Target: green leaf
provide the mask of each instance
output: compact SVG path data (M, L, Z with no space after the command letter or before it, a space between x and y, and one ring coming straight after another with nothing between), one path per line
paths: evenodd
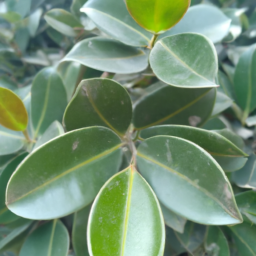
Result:
M76 256L89 256L88 248L87 246L87 242L85 238L85 234L87 233L87 227L89 215L91 207L91 205L89 205L77 212L75 214L72 232L72 242Z
M81 209L92 202L101 187L111 176L117 172L121 162L121 150L119 149L122 144L119 138L109 129L102 127L92 127L73 131L52 140L39 148L35 151L20 165L10 180L7 189L6 203L9 209L18 215L32 219L51 219L64 216Z
M221 113L225 110L232 106L233 102L233 100L223 93L218 91L217 90L216 100L212 114L212 116L215 116Z
M38 228L32 233L29 236L25 241L18 256L35 256L33 255L42 256L66 256L68 252L69 246L69 235L67 230L60 220L55 219L55 220L47 223L43 225Z
M251 116L246 119L246 125L250 127L253 126L255 126L256 124L256 115L252 116Z
M150 54L150 64L153 71L158 78L164 82L173 86L188 88L197 88L218 87L215 83L215 78L217 74L218 66L217 64L218 60L215 48L212 42L202 35L191 33L186 33L177 35L166 37L158 41L157 42Z
M14 153L18 151L24 146L25 138L21 132L18 132L10 130L4 127L0 126L0 155L6 155Z
M222 156L214 156L214 158L225 172L233 172L239 170L244 167L248 159L245 157L231 157L233 158Z
M190 4L190 0L181 1L177 0L170 1L160 0L148 0L142 1L130 0L126 0L127 9L138 24L149 31L156 34L161 33L169 29L179 22L182 18L188 9Z
M101 30L113 38L122 42L125 44L133 46L145 46L149 45L152 34L146 31L136 23L127 10L127 9L123 0L103 0L105 1L97 0L89 1L81 8L81 11L85 12L90 18L99 28Z
M186 219L178 215L164 206L164 205L160 203L165 223L168 227L170 227L176 231L180 233L182 233L184 232L184 228L186 223Z
M37 30L39 26L41 15L42 17L43 10L41 9L37 9L35 12L30 15L30 17L28 17L28 29L31 36L34 37L36 34Z
M251 47L242 54L236 67L234 81L234 86L238 104L242 109L244 111L243 120L247 120L246 119L251 112L256 108L256 101L254 100L256 96L256 73L252 71L256 69L256 45L252 45Z
M256 228L255 224L253 227L251 224L244 222L243 224L237 225L230 227L229 227L232 232L232 237L234 240L239 253L239 255L254 256L256 255L256 246L255 241L256 237L255 236L256 232Z
M205 248L207 252L207 255L212 256L216 255L221 256L228 256L230 255L228 243L226 238L220 228L218 227L209 226L207 230L207 233L205 243Z
M163 135L179 137L190 141L200 146L201 147L213 156L227 156L231 157L248 156L243 151L230 141L221 135L215 132L198 128L188 126L174 125L162 125L160 126L156 126L148 128L140 132L140 137L144 139L160 135Z
M67 107L64 116L64 122L66 130L68 131L84 127L92 126L96 125L101 126L105 126L111 129L121 136L125 134L131 122L132 116L132 104L128 93L122 86L113 80L100 78L95 78L93 79L83 80L79 85L74 96Z
M89 252L91 256L102 255L100 256L110 255L114 256L125 255L143 255L154 256L163 254L165 234L163 218L161 212L160 206L155 195L150 187L135 169L132 166L128 168L112 177L103 187L100 191L93 204L88 223L88 242Z
M28 155L27 153L23 153L23 154L13 159L4 169L0 176L0 224L5 224L16 220L20 217L8 210L5 203L5 195L7 184L11 176L17 167L24 158Z
M22 101L17 95L10 90L2 87L0 87L0 125L1 125L9 129L16 131L23 131L27 128L28 120L28 114Z
M220 91L226 94L229 98L234 99L235 99L235 96L234 89L233 85L230 80L227 76L227 75L223 73L223 72L219 70L218 73L218 79L220 86L218 89Z
M248 160L244 167L238 171L233 173L232 176L232 180L240 187L247 188L251 188L255 189L256 187L256 171L255 173L256 165L256 158L255 154L252 154L248 159Z
M237 194L235 198L240 211L248 218L251 220L256 218L256 192L251 190L252 191L248 191L241 193ZM255 223L255 219L253 222Z
M223 171L211 155L200 147L190 141L175 137L167 136L156 136L146 140L139 145L137 156L138 166L141 173L153 188L161 203L174 212L188 219L199 223L213 225L227 225L240 223L242 218L235 201L232 188Z
M0 17L11 23L15 23L21 20L21 16L17 13L13 12L8 12L6 13L0 13Z
M64 111L67 104L67 98L65 89L61 79L58 74L54 68L49 67L41 70L36 76L33 82L31 93L32 93L31 100L31 106L32 110L31 117L35 132L35 138L39 134L43 134L45 131L53 121L57 120L61 122Z
M77 17L81 16L82 14L80 10L82 7L88 0L73 0L71 5L70 8L72 13Z
M143 95L136 103L134 107L133 122L134 126L138 129L144 129L148 127L160 124L177 124L197 126L202 125L208 118L211 114L215 100L216 90L214 89L186 89L173 87L160 82L159 82L146 89Z
M227 121L221 116L217 116L219 117L214 117L208 120L202 127L204 129L211 130L215 130L224 129L228 127L229 127L229 125Z
M223 14L223 13L220 9L210 5L205 5L201 4L196 6L191 7L185 15L183 19L173 28L160 36L159 39L168 36L182 33L186 33L190 32L197 33L201 34L207 37L214 43L220 42L224 37L228 34L231 20Z
M81 23L70 13L62 9L52 9L46 13L44 17L47 23L59 32L65 35L73 37L77 36L83 27Z
M74 61L86 66L99 70L108 72L119 73L134 73L142 71L147 68L148 64L148 55L146 51L128 46L114 40L99 37L92 38L86 39L77 43L65 57L62 61Z
M21 1L13 0L7 0L9 1L5 1L5 2L7 6L8 12L14 12L18 13L23 19L29 12L31 7L31 4L32 0L25 0Z
M35 144L33 150L34 150L46 143L52 139L61 135L64 134L64 130L62 126L58 121L54 121L47 129L41 137L39 137L39 138Z

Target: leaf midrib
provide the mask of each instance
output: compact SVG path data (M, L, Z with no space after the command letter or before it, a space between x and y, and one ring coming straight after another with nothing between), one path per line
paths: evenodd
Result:
M47 256L51 256L52 254L53 241L54 237L55 230L56 228L57 220L56 218L53 222L51 234L49 244L48 252Z
M49 180L37 187L31 190L25 194L14 200L6 202L6 205L9 205L14 203L22 199L23 199L29 195L41 189L55 181L74 171L75 171L83 166L93 162L115 151L120 148L123 144L122 142L114 147L103 152L81 163L65 171L53 178ZM8 191L8 188L7 189ZM8 201L8 198L7 199Z
M176 175L186 181L193 186L198 189L210 198L214 200L217 203L230 215L234 218L238 220L239 220L236 216L225 207L222 202L218 200L219 199L215 197L205 189L201 187L197 184L181 173L176 171L173 169L151 158L139 152L137 152L137 156L138 156L158 165Z

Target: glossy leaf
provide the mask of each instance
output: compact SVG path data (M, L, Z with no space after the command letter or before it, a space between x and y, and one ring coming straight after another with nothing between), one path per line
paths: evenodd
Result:
M159 38L161 38L172 35L191 32L201 34L207 37L214 43L220 42L224 37L228 34L231 21L228 17L224 15L222 11L215 7L210 5L205 5L201 4L203 5L199 5L191 7L180 22L173 28L160 36Z
M188 219L202 224L219 225L237 224L241 222L242 218L236 204L231 186L223 171L209 153L190 141L175 137L169 136L155 136L144 141L138 148L137 159L139 170L152 187L161 202L167 207L176 213Z
M251 220L254 219L256 219L256 192L251 190L252 191L248 191L241 193L237 194L235 198L236 198L236 201L240 210L245 216ZM255 224L255 221L254 222Z
M227 76L227 75L223 73L223 72L219 70L218 73L218 79L220 86L218 89L220 91L226 94L229 98L234 99L235 99L235 96L234 89L233 85L230 80Z
M31 115L34 128L35 132L35 137L44 133L45 131L53 121L57 120L61 122L64 111L67 104L67 98L65 89L61 79L57 73L54 68L49 67L42 70L37 74L33 82L31 93L32 93L31 100L31 105L32 111Z
M70 13L62 9L52 9L46 13L44 17L48 24L51 26L59 32L65 35L73 37L77 36L83 27L81 23Z
M145 46L149 45L152 35L152 34L146 31L136 23L127 10L124 0L103 0L105 1L97 0L89 0L81 9L81 11L85 12L96 25L103 31L113 38L122 42L125 44L135 46Z
M64 130L62 126L58 121L54 121L47 129L44 133L37 141L34 146L33 150L41 146L52 139L61 135L64 134Z
M245 153L229 140L219 134L215 132L193 127L188 126L174 125L163 125L159 126L156 126L148 128L140 132L140 137L144 139L160 135L163 135L179 137L193 142L201 147L209 153L214 156L227 156L231 157L246 156L248 155Z
M252 227L252 225L245 222L243 224L237 225L228 228L230 228L232 232L232 237L234 240L237 248L240 255L253 256L256 254L256 246L255 241L256 227L254 224Z
M232 178L232 179L238 186L246 188L256 188L256 171L255 173L256 165L256 157L253 153L248 159L248 160L244 167L238 171L233 173Z
M143 27L149 31L153 33L161 33L169 29L179 22L182 18L186 12L190 4L190 0L179 1L179 0L168 1L162 0L148 0L142 1L130 0L126 0L127 9L138 24Z
M184 232L184 228L186 223L186 219L178 215L164 206L163 204L160 204L164 219L166 225L171 228L180 233L182 233Z
M222 156L214 156L214 158L225 172L232 172L237 171L244 167L248 159L247 157L231 157L233 158Z
M117 41L110 39L98 37L86 39L77 43L65 57L62 61L74 61L86 66L99 70L104 71L116 73L133 73L142 71L147 68L148 64L148 59L147 52L140 49L137 49L123 44Z
M20 98L14 93L10 90L2 87L0 87L0 125L1 125L9 129L16 131L23 131L27 128L28 120L28 115L24 105Z
M191 33L186 33L163 38L156 43L150 54L150 64L152 69L157 77L164 82L173 86L188 88L197 88L218 87L215 83L215 78L217 74L217 56L216 51L212 42L202 35Z
M225 110L232 106L233 102L233 100L223 93L218 91L216 96L216 100L212 114L212 116L215 116L221 113Z
M20 132L13 131L1 126L0 127L0 155L6 155L14 153L18 151L23 147L25 140L25 139L24 135Z
M118 171L121 161L120 139L109 129L102 127L91 127L67 133L47 143L32 153L22 163L11 178L7 188L6 204L11 211L21 216L32 219L51 219L64 216L81 209L92 202L92 201L105 181Z
M231 255L230 254L229 248L227 240L222 231L219 227L217 227L209 226L207 232L205 243L205 247L206 251L209 255L227 256Z
M134 107L133 122L134 126L138 129L144 129L148 127L160 124L177 124L197 126L203 124L211 114L215 100L215 96L216 92L215 89L186 89L173 87L160 82L159 82L146 89L143 95L136 103Z
M23 153L23 154L13 159L4 169L0 176L0 224L5 224L13 221L18 219L19 217L7 209L5 202L5 194L7 186L7 184L11 176L17 167L20 163L27 155L27 153Z
M68 131L84 127L92 126L96 125L108 127L123 137L131 122L132 116L132 104L128 93L121 85L114 81L109 79L95 78L93 79L83 80L79 85L74 96L67 107L64 116L65 127Z
M32 256L36 255L41 256L66 256L68 252L69 246L69 236L68 232L66 228L60 220L55 220L42 225L38 228L32 233L28 236L23 245L19 254L19 256Z
M211 130L215 130L224 129L228 127L229 127L229 125L227 121L221 116L217 116L219 117L213 117L206 122L202 127L204 129Z
M89 215L91 207L91 205L89 205L87 206L81 210L75 213L74 221L73 225L72 236L72 242L76 255L77 256L89 256L88 248L87 245L87 241L85 237L85 236L87 232L87 227Z
M112 256L127 255L147 255L149 256L162 255L164 248L164 239L165 235L163 218L161 212L160 206L155 195L150 187L140 175L133 167L130 167L117 174L106 183L100 191L93 204L88 223L88 245L90 255Z
M256 73L252 71L256 69L256 45L252 45L247 51L245 51L239 59L239 61L236 67L234 81L235 91L237 98L237 102L244 112L243 118L244 120L248 117L249 113L253 111L256 107L256 101L254 100L256 96Z

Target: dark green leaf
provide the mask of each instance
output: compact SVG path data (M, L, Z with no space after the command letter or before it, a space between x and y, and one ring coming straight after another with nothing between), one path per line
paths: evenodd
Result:
M132 104L128 93L121 85L114 81L109 79L96 78L94 79L83 80L78 87L74 96L65 111L64 118L65 127L68 131L84 127L92 126L96 125L103 126L110 128L123 137L131 122L132 114Z
M212 42L202 35L191 33L187 33L166 37L158 41L157 42L150 54L150 64L154 72L159 79L168 84L179 87L192 88L197 88L218 87L215 83L215 79L218 67L217 64L218 60L216 51Z
M202 224L221 225L236 224L241 222L242 218L235 201L232 188L223 171L210 154L195 144L189 141L180 138L168 136L155 136L144 141L138 148L137 158L139 170L153 188L161 203L176 213L188 219Z
M93 204L88 223L88 244L90 255L112 256L127 255L143 255L154 256L163 254L165 233L164 228L164 223L159 203L151 188L133 167L130 167L117 174L106 183L100 191Z
M9 209L20 216L32 219L51 219L67 215L80 209L91 203L101 187L111 176L117 172L121 162L121 150L119 149L122 144L119 138L109 129L102 127L91 127L70 132L57 138L52 140L36 150L20 165L15 173L11 178L7 188L7 192L6 203Z
M216 93L215 89L186 89L173 87L160 82L159 82L146 89L142 97L136 103L134 107L133 124L138 129L144 129L151 126L161 124L177 124L199 126L205 122L211 114L215 100Z

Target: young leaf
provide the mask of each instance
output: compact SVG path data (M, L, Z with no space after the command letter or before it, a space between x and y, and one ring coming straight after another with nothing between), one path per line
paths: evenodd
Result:
M59 220L55 219L55 220L47 223L41 226L29 235L22 246L19 256L36 256L34 255L43 256L66 256L68 252L69 246L69 237L68 232L65 226Z
M127 9L138 24L146 29L151 32L156 34L161 33L169 29L179 22L182 18L188 9L190 4L190 0L186 0L182 1L176 0L169 1L161 0L147 0L143 1L131 0L126 0Z
M59 32L65 35L73 37L77 36L83 27L81 23L70 13L62 9L52 9L46 13L44 17L47 23Z
M138 25L130 15L127 9L123 0L91 0L86 3L81 9L81 11L85 12L96 25L103 31L113 38L122 42L125 44L133 46L145 46L149 45L152 35L152 34L148 32Z
M164 206L164 205L160 203L160 204L164 219L166 225L170 227L176 231L180 233L182 233L184 232L184 228L186 223L186 219L178 215L169 209Z
M228 243L226 238L223 233L219 227L209 226L207 230L207 233L205 243L205 247L206 251L209 255L228 256L230 255Z
M228 17L225 16L221 10L213 6L209 5L199 4L201 5L194 6L190 8L183 18L175 27L159 36L159 39L172 35L183 33L187 33L189 32L202 34L208 38L214 43L220 42L224 37L228 34L231 21Z
M21 99L14 93L10 90L2 87L0 87L0 125L1 125L9 129L16 131L23 131L27 128L28 122L28 114L24 105Z
M76 256L89 256L89 255L86 238L85 237L87 231L87 227L89 215L91 209L91 205L89 205L77 212L76 211L73 224L72 237L72 242Z
M61 217L67 215L80 209L91 203L101 187L111 176L117 172L121 162L121 150L119 149L122 144L118 136L108 129L103 127L91 127L70 132L50 141L39 148L27 157L17 169L15 173L11 178L7 186L6 204L10 210L20 216L32 219L51 219Z
M255 173L256 165L256 158L255 154L252 154L248 159L247 163L245 164L243 168L238 171L234 172L232 175L232 180L240 187L247 188L251 188L255 189L256 187L256 171Z
M164 82L173 86L188 88L199 88L218 87L215 83L215 78L217 74L218 67L217 62L218 64L217 54L214 46L212 42L204 36L202 35L191 33L182 34L166 37L158 41L157 42L150 54L150 64L153 71L158 78Z
M31 100L32 113L31 114L33 124L35 132L35 137L44 133L45 131L53 121L57 120L61 122L64 111L67 104L67 99L66 92L64 86L60 77L54 68L49 67L42 70L38 73L33 81L31 93L32 93Z
M44 144L50 140L63 134L64 134L64 130L62 126L58 121L54 121L47 129L44 133L37 141L33 149L34 150Z
M4 224L9 223L18 219L20 217L10 212L12 211L9 211L5 203L5 194L7 186L7 184L11 176L17 167L24 158L28 155L27 153L23 153L23 154L13 159L4 169L0 176L0 224Z
M226 156L233 157L244 156L248 155L245 153L234 144L230 141L221 135L215 132L193 127L188 126L174 125L162 125L160 126L156 126L145 129L140 132L140 137L145 139L159 135L165 135L179 137L193 142L201 147L209 153L214 156Z
M148 127L160 124L177 124L197 126L201 125L208 119L211 114L215 100L216 90L214 89L186 89L173 87L160 82L159 82L146 89L144 94L137 102L134 107L133 122L134 126L138 129L144 129Z
M100 191L93 204L88 223L88 242L89 252L91 256L99 255L104 256L113 255L111 256L128 255L143 255L154 256L163 254L165 237L164 224L159 203L151 188L133 167L130 167L117 174L106 183Z
M83 40L76 44L71 50L64 58L62 61L74 61L86 66L99 70L104 71L116 73L134 73L142 71L147 68L148 64L148 56L147 52L140 49L134 48L123 44L117 41L106 38L96 37Z
M24 145L25 139L24 135L20 132L13 131L1 126L0 127L0 155L6 155L14 153L20 150Z
M241 222L242 218L235 201L232 188L223 171L209 153L190 141L175 137L167 136L156 136L146 140L140 144L138 149L137 158L139 170L152 187L161 202L167 207L176 213L188 219L199 223L213 225L223 225L236 224Z
M96 125L108 127L123 137L131 122L132 116L132 104L128 93L121 85L114 81L109 79L95 78L93 79L83 80L79 85L73 98L68 105L64 114L64 121L65 127L68 131L84 127L92 126Z
M256 69L256 46L252 45L251 47L242 54L236 67L234 81L234 86L238 104L242 109L244 111L243 120L245 121L248 116L256 107L256 101L254 100L256 96L256 73L252 71Z

